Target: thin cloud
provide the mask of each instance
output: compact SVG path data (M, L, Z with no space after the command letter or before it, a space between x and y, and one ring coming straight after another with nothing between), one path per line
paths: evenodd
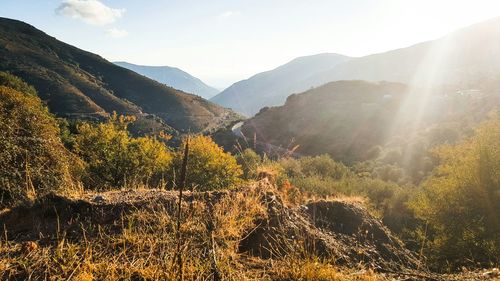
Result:
M56 14L65 16L81 20L88 24L95 25L104 25L112 23L123 16L125 9L117 9L109 7L97 0L65 0L55 10Z
M219 14L218 18L221 19L227 19L232 17L237 16L241 14L239 11L224 11L223 13Z
M128 34L127 30L115 28L111 28L106 31L106 33L107 35L112 38L122 38L127 36Z

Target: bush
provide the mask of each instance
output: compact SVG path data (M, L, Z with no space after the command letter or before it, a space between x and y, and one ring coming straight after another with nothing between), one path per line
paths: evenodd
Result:
M13 89L26 95L37 96L36 89L32 86L23 81L22 79L7 72L1 72L0 70L0 86L4 86Z
M350 176L349 168L340 163L336 162L327 155L320 155L322 156L308 157L303 157L298 159L292 158L285 158L280 160L279 162L291 183L302 191L311 195L324 196L334 195L338 194L341 188L344 183L344 179Z
M239 182L239 178L242 174L241 166L237 164L236 160L231 154L224 152L224 150L212 141L211 137L203 136L190 137L189 144L189 157L187 171L187 186L200 191L214 190L232 187ZM180 173L186 139L184 139L174 159L176 174Z
M87 172L83 179L86 187L94 189L115 188L140 184L148 186L157 186L167 179L171 169L172 154L164 144L155 138L149 137L132 138L127 131L127 124L134 119L121 116L123 117L117 117L115 113L108 122L95 125L84 123L78 126L78 134L76 138L75 150L87 164L86 170Z
M348 175L349 169L344 165L335 161L329 156L327 154L313 157L304 157L299 160L301 164L303 174L306 176L310 176L315 175L324 178L331 178L337 180L339 180Z
M306 193L310 195L325 197L327 196L338 195L341 188L342 183L331 178L323 178L316 175L305 177L291 178L291 183L298 188L301 192Z
M430 178L422 184L422 192L411 202L411 206L419 219L426 223L429 229L420 233L425 236L422 240L427 238L429 242L425 247L435 263L441 265L449 263L456 266L465 265L469 262L476 262L488 265L499 262L500 252L500 223L498 214L500 214L500 119L488 123L479 128L474 136L466 142L453 146L445 146L435 151L441 162Z
M64 147L59 137L59 129L56 121L37 96L30 93L26 94L4 86L0 86L0 168L0 207L4 207L34 198L52 191L67 189L73 187L69 163L71 155ZM19 89L26 88L25 82L15 80ZM72 161L72 167L78 166L78 161ZM0 77L5 78L5 74L1 74Z
M243 178L248 180L249 179L256 179L258 175L258 168L260 164L261 166L262 161L261 157L255 152L251 149L247 148L239 154L236 158L238 164L242 167L243 171Z

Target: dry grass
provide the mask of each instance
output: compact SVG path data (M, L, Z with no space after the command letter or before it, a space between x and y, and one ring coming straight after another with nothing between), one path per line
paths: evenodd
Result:
M81 226L77 237L61 229L50 238L32 242L35 246L29 249L24 248L25 242L19 242L3 237L0 246L0 279L7 280L167 280L176 275L172 262L176 243L175 238L175 223L171 206L152 203L149 207L135 210L123 216L109 225L94 225L83 219L78 222ZM253 227L253 222L256 216L265 216L265 210L259 203L255 193L249 191L242 193L231 193L211 206L210 200L195 200L183 203L183 219L182 223L184 274L186 280L205 280L217 271L223 279L246 279L244 272L235 269L243 267L238 264L237 244L244 232ZM215 260L216 264L212 266L211 260Z
M173 261L176 242L175 233L174 204L151 200L144 206L118 216L111 222L104 224L91 223L87 218L76 218L72 225L79 225L79 229L60 228L50 235L46 234L37 241L28 242L9 238L7 230L0 240L0 280L176 280L177 273ZM265 260L238 253L238 245L241 239L256 227L255 222L258 218L265 218L267 214L266 207L261 204L260 195L266 191L266 185L257 184L237 192L229 192L218 199L214 199L215 195L208 193L183 202L182 233L182 241L183 273L185 280L214 280L214 275L224 280L385 280L370 271L352 272L342 270L326 261L315 258L284 257L280 260ZM120 193L111 191L109 197L116 199Z
M306 259L292 258L277 262L272 269L273 273L273 280L293 280L316 281L346 281L350 280L367 281L377 281L390 280L390 279L382 275L375 274L374 271L361 269L359 270L349 270L344 268L340 268L333 265L332 264L313 257L314 258L304 258Z

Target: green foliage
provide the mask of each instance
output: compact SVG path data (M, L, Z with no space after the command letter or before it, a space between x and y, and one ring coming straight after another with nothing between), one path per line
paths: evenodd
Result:
M64 147L59 137L59 129L55 120L37 96L29 92L25 93L0 85L0 206L6 206L31 199L52 191L72 188L72 182L69 164L71 155ZM26 88L26 84L17 78L13 79L10 75L1 74L3 78L7 77L9 81L15 81L13 85L20 89ZM78 161L73 160L72 167L78 166Z
M461 265L471 261L485 264L498 262L500 255L500 222L499 218L500 210L500 119L489 122L479 128L474 136L462 144L442 147L435 151L441 162L432 175L423 185L421 193L412 201L411 205L417 216L427 224L428 231L421 231L422 239L427 238L429 242L425 244L425 248L436 263L441 264L448 262L454 265Z
M76 137L76 141L75 150L87 164L87 172L83 179L86 187L94 189L113 188L122 187L128 185L136 185L141 184L151 186L155 186L165 181L170 171L172 158L172 154L164 144L158 140L150 137L131 138L126 128L131 119L114 115L109 122L93 125L88 123L84 123L78 126L79 133Z
M327 155L312 157L305 157L297 159L291 158L280 159L279 163L283 168L284 172L292 185L298 188L303 193L313 196L318 196L322 197L343 195L359 197L360 196L366 198L373 211L379 215L390 228L400 234L414 227L415 223L413 213L408 207L406 203L413 194L413 189L409 187L403 187L397 184L402 172L397 166L386 165L376 169L374 173L358 172L365 169L369 162L364 162L351 171L351 169L340 163L336 162Z
M341 179L348 175L349 169L344 165L338 162L336 162L329 156L325 154L320 156L310 157L305 157L298 159L302 167L302 172L305 176L309 176L316 175L323 178L331 178L337 180Z
M260 164L261 166L262 161L261 157L255 152L251 149L247 148L237 155L236 159L238 164L242 167L243 173L243 178L248 180L249 179L256 179L258 175L258 168Z
M200 135L191 137L189 141L189 157L187 171L187 185L197 190L203 191L230 188L239 182L239 178L242 174L241 166L237 163L235 158L231 154L224 152L224 150L212 141L210 137ZM176 171L180 171L183 155L183 148L186 140L184 140L179 150L175 155L174 160Z
M4 86L15 90L22 93L33 96L37 96L37 94L35 88L25 82L20 78L9 73L0 71L0 86Z
M313 195L324 196L337 194L341 188L344 179L350 175L349 168L340 163L336 162L327 155L320 155L322 156L308 157L303 157L298 159L292 158L285 158L280 160L279 163L283 168L291 183L302 191Z
M324 197L329 196L340 195L339 189L340 190L342 186L342 182L335 180L331 178L323 178L316 175L311 176L305 177L291 178L291 182L294 186L298 187L300 191L305 192L311 195Z
M403 169L398 166L394 165L386 164L384 165L378 166L374 168L373 173L375 177L383 180L386 181L396 182L396 183L401 181L404 175L404 173Z

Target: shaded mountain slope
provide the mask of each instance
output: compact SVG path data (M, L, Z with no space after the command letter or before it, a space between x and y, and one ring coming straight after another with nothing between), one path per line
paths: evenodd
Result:
M9 19L0 18L0 70L10 72L22 78L36 88L41 98L47 102L50 110L60 116L81 117L94 116L104 116L113 111L123 114L132 114L136 115L153 114L158 116L171 126L178 130L202 131L208 127L218 126L235 114L227 110L205 100L200 97L182 92L166 86L136 73L113 64L96 55L79 49L64 43L23 22Z
M402 83L351 80L332 82L300 94L290 95L283 106L264 109L255 116L245 121L240 130L249 143L255 139L260 150L273 154L287 154L292 150L298 155L315 155L327 153L337 160L349 164L384 156L379 154L385 148L384 154L396 153L413 160L414 155L412 151L420 151L425 147L430 148L440 144L451 143L467 135L479 123L487 119L500 109L500 84L486 81L480 85L484 90L456 88L460 86L428 88L409 87ZM388 157L385 161L392 163Z
M189 93L195 94L207 99L211 98L220 92L220 91L206 84L201 80L178 68L166 66L148 66L132 64L127 62L113 62L117 65L131 70L159 82L180 90Z
M258 142L273 147L292 147L299 145L296 153L312 155L320 153L330 153L335 159L347 161L358 160L364 158L364 154L373 146L383 142L401 102L407 91L407 86L397 83L372 83L361 81L341 81L330 83L301 94L293 95L288 98L284 106L271 108L263 110L254 117L245 121L242 130L243 134L250 137L255 135Z
M216 96L211 99L211 101L234 110L247 116L251 116L258 112L262 107L266 106L281 105L289 94L302 92L316 85L311 84L306 81L309 77L333 68L337 64L348 60L351 58L342 55L326 53L298 58L273 70L257 74L246 80L235 83Z

